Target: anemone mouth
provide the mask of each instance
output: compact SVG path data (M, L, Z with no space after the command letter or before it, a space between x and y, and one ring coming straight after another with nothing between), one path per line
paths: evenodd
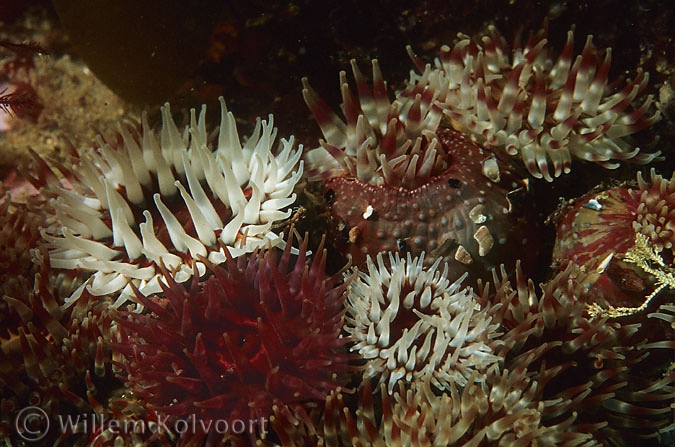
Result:
M202 275L205 269L202 258L216 264L224 262L227 254L236 257L265 245L276 245L282 242L271 226L291 216L289 207L295 200L294 187L303 172L302 147L294 148L293 138L281 140L280 150L272 151L276 135L272 116L266 121L258 119L253 134L241 145L233 116L221 98L221 121L216 141L210 138L205 126L205 106L198 115L192 109L190 123L181 134L171 116L168 104L162 108L163 127L157 136L143 116L140 137L121 125L118 141L109 142L99 138L97 148L79 149L71 165L64 168L71 187L48 186L54 223L43 230L44 239L49 243L51 265L58 269L91 271L95 273L66 302L71 303L86 286L95 295L120 294L116 307L133 295L133 286L146 293L160 292L161 265L181 282L191 277L195 270Z

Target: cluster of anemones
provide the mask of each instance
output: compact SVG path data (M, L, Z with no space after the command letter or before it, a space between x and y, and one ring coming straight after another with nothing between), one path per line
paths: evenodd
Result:
M491 370L483 384L471 383L462 389L452 385L446 394L437 394L428 382L405 386L401 382L393 395L389 395L382 384L380 392L381 405L374 402L371 386L367 382L359 396L356 413L351 408L350 397L336 391L327 400L323 430L325 445L331 446L414 445L444 446L453 445L509 446L552 445L569 447L581 445L594 446L591 431L600 425L576 426L572 417L553 424L544 424L543 412L554 403L539 401L539 383L527 377L525 368L521 367L513 371Z
M569 225L573 234L558 249L578 251L537 294L518 266L513 282L495 273L495 292L479 283L479 294L462 285L470 270L473 280L518 253L536 257L533 217L517 206L527 183L515 175L500 156L441 123L444 112L455 127L473 134L480 142L520 155L531 174L549 180L568 171L572 155L613 167L615 160L649 161L656 155L630 150L620 138L658 119L647 115L650 99L631 113L623 114L647 82L642 73L621 92L605 98L609 52L601 62L589 38L581 55L572 63L572 32L556 64L544 56L545 39L540 33L509 59L503 40L492 30L479 44L463 38L452 50L444 47L435 68L418 66L422 72L391 100L376 61L371 88L354 62L357 96L340 73L344 119L333 113L304 80L304 96L326 139L306 156L312 178L321 180L327 202L331 243L340 253L352 255L358 268L326 276L323 243L310 261L306 237L297 251L276 232L295 199L293 191L302 174L301 149L285 139L275 155L273 122L259 120L252 135L242 145L232 116L221 99L221 123L216 137L207 132L204 108L181 133L165 105L161 132L153 131L145 116L139 129L123 127L115 138L100 138L95 147L75 150L65 164L35 159L38 175L34 180L48 209L38 216L29 207L0 220L10 228L0 232L0 241L13 249L0 262L18 269L35 281L20 279L1 289L8 294L0 302L2 352L2 408L23 404L33 386L54 409L66 399L74 410L135 417L199 418L203 430L177 436L177 445L265 443L347 445L449 445L529 445L536 442L568 446L618 440L620 431L648 437L668 427L675 374L664 368L674 344L668 333L675 321L673 303L650 304L627 316L596 312L589 302L613 256L602 255L610 235L641 234L672 262L674 178L668 181L653 173L650 185L639 176L637 189L618 189L581 200ZM123 399L99 400L99 381L111 374L113 354L117 376L131 393ZM221 437L210 422L223 419L260 421L243 436L230 432ZM47 247L32 251L40 272L27 265L21 246L36 248L38 224ZM96 445L128 441L106 430L92 436ZM675 285L672 272L664 267L660 282ZM7 417L2 416L0 433L10 436ZM593 210L584 228L575 220ZM360 394L348 395L346 385L360 387ZM266 437L263 419L277 432ZM382 396L373 402L372 383Z
M424 268L424 256L414 259L409 255L404 259L390 253L386 260L381 252L377 257L377 264L369 257L367 261L367 271L361 272L350 288L345 329L354 341L353 350L366 360L364 381L374 378L387 385L387 391L391 394L399 380L420 382L428 381L438 389L445 390L453 384L464 386L470 381L483 382L488 369L497 365L499 359L488 345L498 334L489 314L475 301L471 287L462 287L463 277L452 284L448 278L448 265L439 271L441 260L437 259L430 267Z
M123 310L117 319L121 336L114 349L123 356L124 378L129 388L144 401L144 406L157 414L169 416L172 424L177 418L195 415L210 429L185 434L181 442L191 445L207 437L218 436L209 422L221 419L256 421L268 420L274 411L282 411L288 418L300 420L313 431L310 410L320 404L333 389L345 382L351 356L343 350L348 338L340 336L343 324L344 304L350 279L343 280L341 271L329 278L325 274L326 251L322 247L306 266L307 238L295 260L291 259L291 239L278 259L275 249L255 251L247 257L235 259L228 255L226 262L218 266L207 262L209 277L188 285L178 284L171 275L166 275L167 285L162 284L162 294L149 296L136 292L136 298L146 309L145 314ZM257 423L254 430L244 433L253 438L264 435L269 428Z
M63 442L79 445L111 446L143 443L151 438L151 433L120 432L102 427L96 434L82 415L95 413L103 420L114 418L122 423L146 417L144 408L131 396L124 396L124 385L113 373L111 345L115 330L109 311L110 299L93 296L85 290L77 302L64 310L62 298L72 292L72 279L53 272L46 249L41 246L40 227L46 225L47 213L34 200L18 192L29 184L21 184L12 189L15 194L5 196L0 203L0 406L3 410L0 420L0 436L14 446L34 441L52 444ZM25 425L17 424L18 411L29 406L39 406L49 420L39 417L29 418ZM61 431L52 423L69 417L73 424Z
M594 439L601 442L614 442L628 435L638 438L655 437L659 431L668 428L675 376L667 367L674 346L670 333L668 308L661 308L659 315L652 318L636 316L625 318L595 315L587 311L599 273L594 270L588 271L569 261L555 276L541 286L541 292L537 294L532 280L527 280L518 265L514 281L507 280L505 271L494 275L495 291L480 287L481 301L495 306L494 318L504 332L494 353L503 359L506 370L525 366L530 377L539 383L539 399L549 402L542 414L544 424L570 417L577 425L597 424Z
M348 445L355 435L367 446L379 442L441 445L476 442L494 446L506 441L526 445L534 440L573 446L582 441L591 445L628 433L636 437L653 436L666 426L675 375L664 370L667 354L674 346L667 333L672 321L671 306L662 306L650 318L662 320L656 324L596 316L588 312L586 307L599 274L595 269L587 272L570 262L537 293L531 280L527 280L518 264L512 284L504 270L494 276L496 291L482 285L477 300L467 288L457 294L458 283L450 285L445 274L436 270L438 262L426 270L421 261L391 256L389 270L380 254L377 265L372 261L351 287L347 308L346 329L354 340L353 348L365 359L364 387L374 378L381 384L382 407L373 406L368 389L360 399L356 416L351 416L339 392L329 398L323 421L327 445ZM511 410L498 402L505 394L519 404ZM429 402L420 402L424 387L435 390L426 394ZM476 361L466 364L462 354L470 354ZM445 342L436 345L440 332L445 335ZM396 387L413 386L396 394ZM442 325L434 326L436 313ZM639 376L649 370L649 377Z
M291 211L283 210L295 201L293 189L302 173L301 148L293 149L293 139L281 141L281 151L275 155L273 149L276 134L271 115L268 121L258 120L255 130L243 146L240 142L234 119L221 97L221 122L214 150L205 123L205 106L197 118L193 109L190 124L180 133L166 104L162 109L163 126L158 136L143 118L142 136L134 135L133 130L122 127L117 141L107 142L101 138L96 148L79 150L71 165L61 168L70 182L70 187L49 184L42 193L52 197L49 204L55 221L44 232L44 238L49 242L51 263L54 268L92 272L91 277L72 296L70 302L86 287L94 295L119 294L116 307L133 295L132 285L144 293L160 292L160 265L164 265L178 282L184 282L196 271L201 275L206 271L201 257L215 264L226 261L226 252L235 257L267 244L277 245L281 240L271 226L288 217Z
M60 308L59 284L50 280L51 274L46 253L41 253L41 259L32 278L23 276L15 278L17 287L3 290L4 295L1 299L3 329L0 339L0 405L4 410L0 422L0 434L13 445L31 441L56 444L63 441L79 445L95 439L103 433L92 433L87 427L83 414L98 414L103 419L114 417L109 403L115 401L119 408L115 415L121 421L127 416L131 419L142 416L142 409L132 401L117 401L115 397L123 387L123 383L115 377L112 368L111 342L114 331L108 310L109 302L86 292L76 304L66 309ZM14 419L20 410L30 406L38 406L47 420L37 414L21 425ZM133 433L120 435L120 440L141 442L151 436ZM61 431L49 423L58 419L74 421Z
M647 85L649 75L638 70L636 77L618 92L606 97L607 82L612 50L608 48L602 58L589 35L580 56L573 59L574 35L570 30L559 58L555 61L548 57L545 50L547 41L543 32L535 33L523 48L511 49L492 26L479 42L462 35L454 47L443 46L433 68L420 60L410 52L421 74L411 73L410 84L400 96L404 98L416 97L420 91L432 91L435 99L434 105L440 108L457 126L473 135L484 145L502 148L511 155L519 155L532 176L550 180L570 171L571 157L598 163L607 168L618 167L616 161L631 160L640 163L648 163L658 155L642 153L621 138L653 124L659 117L659 112L648 115L652 97L648 97L640 107L630 110L631 104Z

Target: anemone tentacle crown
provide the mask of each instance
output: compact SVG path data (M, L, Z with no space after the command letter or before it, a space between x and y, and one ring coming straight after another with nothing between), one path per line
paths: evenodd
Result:
M294 138L281 140L279 152L275 155L272 148L277 134L271 114L268 121L258 119L253 133L242 146L238 135L234 117L221 97L221 121L214 151L206 127L204 105L199 115L192 109L190 123L181 134L171 116L168 103L162 109L163 126L158 136L151 128L144 114L142 122L142 137L133 136L133 131L122 126L118 144L99 139L98 147L79 150L71 166L65 168L72 187L50 186L50 205L56 221L42 232L49 245L50 264L55 268L93 272L88 281L80 286L66 302L71 304L86 286L93 295L118 294L117 307L134 294L131 284L145 294L160 292L161 266L165 266L179 283L185 281L196 271L203 275L205 268L201 257L216 265L226 260L225 249L235 258L266 244L275 245L283 242L273 230L273 224L289 217L291 210L284 210L296 200L293 189L303 172L302 147L294 148Z
M460 33L460 41L452 47L443 46L433 68L425 64L408 49L421 74L412 72L408 86L400 95L404 98L414 98L422 91L432 91L436 99L435 104L461 129L471 134L482 144L503 149L512 156L519 156L532 176L550 181L564 173L570 173L572 157L597 163L609 169L618 167L618 161L627 160L645 164L651 162L660 153L643 153L622 138L655 123L660 117L659 112L648 114L653 100L651 95L638 107L631 111L631 104L646 87L649 76L639 68L634 79L628 81L622 90L606 96L608 75L611 59L611 49L607 49L602 58L589 35L580 56L573 59L574 32L570 30L560 56L555 62L547 56L545 49L547 43L543 30L535 34L524 47L511 50L493 26L479 43Z
M361 272L351 286L347 302L346 330L354 340L353 350L359 352L367 361L364 378L379 377L380 383L385 383L391 395L398 380L421 382L427 380L439 389L447 389L453 386L464 386L471 380L477 383L484 381L486 370L498 367L499 358L493 354L489 341L497 337L497 325L492 322L488 310L478 305L470 287L461 287L465 276L454 282L448 280L448 264L440 271L441 258L437 258L433 265L424 268L424 255L413 259L409 253L406 258L390 253L387 260L380 252L375 261L368 256L367 271Z
M121 341L113 345L123 358L120 366L125 369L127 386L144 399L149 410L175 418L193 414L206 421L226 417L237 419L268 417L276 407L291 417L309 423L308 413L334 389L347 384L353 356L343 351L349 337L341 336L344 315L343 306L353 273L343 278L344 269L330 276L325 271L327 252L321 243L311 260L307 258L308 237L299 241L299 256L290 256L293 242L290 238L280 256L275 248L258 250L236 259L230 258L218 266L206 263L212 275L190 285L176 283L169 274L162 285L166 306L160 305L154 296L136 296L152 312L139 313L123 310L118 313ZM221 433L209 428L211 437ZM180 440L196 435L189 432Z

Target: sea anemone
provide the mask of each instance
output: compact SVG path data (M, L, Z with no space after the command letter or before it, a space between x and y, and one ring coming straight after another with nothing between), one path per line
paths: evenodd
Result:
M637 179L637 190L631 190L632 194L640 195L640 202L636 211L636 217L633 227L636 232L643 234L649 238L657 252L661 252L665 249L669 250L671 255L675 255L675 207L675 173L671 173L671 178L667 179L657 174L653 168L650 174L650 183L646 182L639 172Z
M669 181L651 169L651 182L646 182L641 173L637 173L637 186L622 185L599 191L595 190L572 202L561 212L562 216L558 224L553 256L554 262L572 261L578 265L597 270L602 273L593 291L596 300L605 301L614 306L638 306L653 287L641 271L626 261L626 255L635 245L636 235L642 235L659 255L671 263L674 255L673 246L675 240L675 173Z
M515 233L530 220L527 210L517 206L517 199L525 194L526 184L492 153L478 146L462 133L439 127L441 115L435 104L437 94L430 89L420 89L411 97L398 96L391 102L378 65L374 60L372 89L356 65L351 63L359 98L350 90L344 71L340 75L344 120L337 116L304 79L303 97L325 136L320 147L308 151L305 157L309 167L310 177L322 180L329 215L328 230L330 241L340 254L350 254L355 265L365 267L367 255L375 256L379 252L409 252L415 257L426 251L430 261L439 256L451 264L454 280L470 268L479 271L498 266L505 254L515 249L535 254L536 225L525 239Z
M212 150L203 107L198 118L192 109L190 122L181 135L172 119L168 104L162 108L163 125L158 137L143 116L142 137L133 136L132 130L122 126L117 141L109 143L100 138L97 147L79 150L70 166L60 168L72 187L62 187L49 181L43 189L44 195L53 197L50 204L55 223L46 228L43 235L50 249L50 260L53 268L92 272L91 276L66 302L71 305L86 286L93 295L120 294L114 306L119 306L132 296L134 287L146 295L160 291L161 265L165 266L176 282L185 282L195 271L202 275L205 271L201 256L216 264L224 262L227 255L237 257L263 245L281 243L281 238L274 232L273 225L290 216L291 210L282 211L295 201L294 187L302 173L301 148L293 149L293 139L281 139L281 151L275 156L272 151L276 133L271 115L268 121L257 121L255 130L242 147L238 136L234 117L221 97L221 119L216 147Z
M389 253L387 266L382 252L377 257L377 266L369 256L367 263L367 271L361 272L349 290L345 328L355 342L351 350L357 352L367 361L363 380L374 378L387 385L387 391L391 394L399 380L421 382L427 380L441 391L453 384L464 386L470 381L482 382L486 371L497 364L499 360L488 345L497 335L496 328L486 310L477 305L470 287L462 288L463 277L452 284L448 278L448 264L439 272L440 258L428 268L424 268L424 256L413 259L409 254L402 260L399 255Z
M391 102L377 60L372 61L373 73L372 90L353 59L351 64L358 92L358 100L351 91L344 71L340 73L340 83L345 121L331 111L303 77L303 97L323 133L325 140L321 140L321 147L308 151L306 157L311 175L326 178L347 176L368 184L377 186L386 185L415 189L447 169L449 159L435 135L442 115L439 109L433 105L434 98L429 90L408 99Z
M511 50L493 26L487 32L478 42L460 34L460 41L452 47L443 46L433 68L425 64L408 49L421 74L411 73L408 87L401 93L401 97L414 98L422 91L432 90L437 105L461 129L474 135L478 141L490 147L500 147L513 156L519 155L531 175L548 181L570 171L572 157L595 162L607 168L616 168L620 160L631 160L638 163L649 163L659 154L644 153L621 138L654 124L659 118L659 112L648 114L652 100L651 95L636 109L630 110L631 104L646 87L649 75L638 69L635 79L627 82L624 89L606 97L607 82L612 50L608 48L602 58L589 35L580 56L573 58L574 34L570 30L558 61L548 58L545 49L547 42L543 30L533 35L523 49L517 45Z
M211 276L201 280L193 279L191 285L177 283L170 274L166 276L167 284L161 283L163 296L146 296L136 291L136 299L147 308L144 315L124 309L117 318L121 337L115 348L123 357L124 379L131 390L142 399L149 411L175 418L193 415L205 422L227 418L249 421L269 418L275 406L311 426L309 411L320 404L332 389L345 383L352 356L343 348L349 339L340 335L343 323L344 303L350 278L343 281L343 270L331 277L325 277L326 252L321 245L309 265L305 265L307 244L306 237L295 262L291 260L291 239L278 260L274 248L234 259L228 254L226 262L218 266L206 262ZM197 441L210 433L193 433L184 442Z
M580 265L586 264L590 259L605 258L610 251L620 255L624 253L633 245L636 232L645 235L658 253L667 248L672 258L675 241L675 210L671 204L675 204L675 173L668 180L652 169L649 182L645 181L642 172L637 172L637 186L619 186L600 191L594 191L579 199L575 199L558 226L554 259L570 259Z

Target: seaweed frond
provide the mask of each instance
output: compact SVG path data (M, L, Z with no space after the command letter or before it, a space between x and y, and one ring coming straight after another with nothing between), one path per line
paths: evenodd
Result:
M30 117L35 119L40 113L43 107L37 99L37 95L32 87L24 83L19 84L15 84L16 88L10 91L6 88L0 91L0 110L10 115L21 118Z
M635 244L624 254L624 260L629 263L635 264L647 273L653 276L656 282L656 289L648 295L640 306L636 307L613 307L603 308L596 303L588 305L586 310L592 318L606 316L611 318L622 317L633 315L643 311L647 308L655 296L659 294L663 289L667 287L675 290L675 270L671 267L667 265L659 254L650 243L649 239L645 234L637 233L635 237Z

